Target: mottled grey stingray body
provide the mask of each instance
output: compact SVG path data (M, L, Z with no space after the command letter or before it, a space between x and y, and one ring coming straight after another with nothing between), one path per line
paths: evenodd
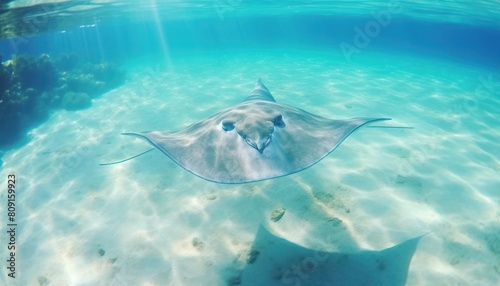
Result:
M270 92L259 80L255 88L247 99L238 105L229 108L177 132L156 131L124 134L137 136L146 140L165 154L182 167L195 175L212 182L233 184L259 181L287 175L301 171L315 164L330 153L355 130L366 124L391 119L387 118L355 118L344 120L333 120L324 118L285 104L276 103Z

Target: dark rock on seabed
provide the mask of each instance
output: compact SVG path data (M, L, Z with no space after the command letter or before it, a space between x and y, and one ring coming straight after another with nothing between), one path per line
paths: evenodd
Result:
M111 63L82 63L76 54L64 54L54 59L45 53L38 56L30 55L14 55L11 60L3 62L0 54L0 148L4 148L17 142L22 139L25 133L48 118L51 111L60 109L73 110L85 109L91 106L92 99L122 84L125 79L125 72L116 65Z

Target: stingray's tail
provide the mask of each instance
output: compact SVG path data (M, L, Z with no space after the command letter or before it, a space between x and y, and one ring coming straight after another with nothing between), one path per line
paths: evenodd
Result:
M98 165L104 166L117 164L122 163L128 161L145 154L157 148L152 148L148 150L139 154L133 156L125 159L113 162L107 163L101 163Z
M378 128L395 129L414 129L414 127L408 126L385 126L373 125L369 125L363 128Z

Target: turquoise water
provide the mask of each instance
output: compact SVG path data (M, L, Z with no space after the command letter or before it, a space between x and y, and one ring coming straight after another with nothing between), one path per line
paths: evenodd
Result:
M83 63L113 63L126 73L124 79L91 95L91 104L76 110L50 104L46 116L23 126L19 136L2 146L0 176L6 185L8 174L16 175L16 278L11 278L5 261L0 284L15 285L494 285L500 277L500 161L498 157L500 131L499 10L494 1L404 1L387 3L335 1L312 2L292 1L284 5L276 1L184 1L135 5L122 0L104 4L89 1L36 7L29 1L12 1L4 5L2 21L8 21L0 45L5 67L17 54L48 55L53 62L64 53L75 53ZM290 176L242 185L215 184L192 175L157 150L121 164L103 167L98 164L130 157L151 148L145 141L119 134L150 130L177 131L242 101L250 92L260 77L277 101L327 118L390 117L392 125L415 127L411 129L362 128L344 141L334 152L310 168ZM8 240L7 191L1 191L2 241ZM58 83L43 96L61 96L66 77L58 64ZM37 19L37 33L27 33L13 18ZM77 66L77 78L91 77L90 87L98 87L96 74ZM2 261L9 259L8 244L0 245ZM28 102L19 109L16 114L28 111ZM15 123L3 123L3 132Z

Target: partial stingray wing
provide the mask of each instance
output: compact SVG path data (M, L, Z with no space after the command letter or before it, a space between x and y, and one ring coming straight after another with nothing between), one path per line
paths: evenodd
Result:
M342 141L358 128L368 123L385 120L390 118L356 118L345 120L330 120L287 105L269 102L267 107L279 111L283 116L286 126L282 128L277 128L273 134L272 140L262 154L247 145L241 137L235 132L225 132L220 126L221 121L232 109L227 110L194 124L178 132L165 132L157 131L137 133L123 133L127 135L134 135L145 139L186 170L204 179L215 182L232 184L253 182L288 175L310 167L332 152ZM249 103L245 103L247 109Z

